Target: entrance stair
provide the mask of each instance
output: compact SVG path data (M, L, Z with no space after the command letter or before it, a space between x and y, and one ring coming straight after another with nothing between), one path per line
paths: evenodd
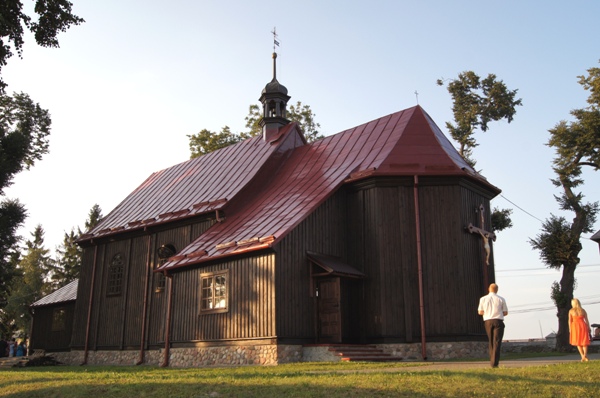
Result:
M402 357L392 356L391 354L387 353L373 345L330 345L328 350L334 353L334 355L340 357L340 361L355 361L378 362L382 362L386 361L391 362L401 361Z

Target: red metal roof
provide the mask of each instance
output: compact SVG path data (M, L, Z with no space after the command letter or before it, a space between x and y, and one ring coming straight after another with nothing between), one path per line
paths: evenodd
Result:
M279 152L284 152L295 146L306 144L304 138L298 133L296 124L290 124L280 129L280 134L268 142L258 136L154 173L128 196L93 229L81 237L80 242L99 237L159 224L221 209L249 183L269 159Z
M76 300L77 294L78 280L76 280L71 282L63 287L44 297L30 305L30 307L39 307L54 304L62 303Z
M402 176L407 175L448 175L465 176L479 181L497 193L501 192L472 169L459 155L450 142L419 105L381 118L306 145L293 146L288 152L279 151L277 156L270 152L271 158L262 164L264 168L251 174L256 177L244 192L240 192L241 185L234 191L240 195L220 193L219 189L225 191L227 183L212 191L216 197L226 197L230 200L221 207L227 216L224 222L215 224L196 240L162 266L160 270L169 270L227 256L269 247L287 234L344 183L376 175ZM240 157L229 159L228 173L220 173L225 182L240 181L238 170L253 167ZM200 173L195 173L189 179L204 179ZM159 194L155 199L157 210L162 202ZM209 166L205 171L210 176L215 169ZM231 148L230 153L237 153L236 148ZM242 142L234 146L249 145ZM193 186L199 182L189 181ZM247 177L240 180L248 183Z

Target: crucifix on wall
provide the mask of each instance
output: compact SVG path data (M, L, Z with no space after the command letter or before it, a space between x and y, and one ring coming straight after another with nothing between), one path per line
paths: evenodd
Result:
M484 215L485 210L483 204L479 205L480 225L478 228L471 223L470 222L467 228L470 233L475 234L479 234L483 240L483 244L486 256L486 265L489 265L489 262L491 249L489 240L496 241L496 236L493 232L485 230L485 220Z

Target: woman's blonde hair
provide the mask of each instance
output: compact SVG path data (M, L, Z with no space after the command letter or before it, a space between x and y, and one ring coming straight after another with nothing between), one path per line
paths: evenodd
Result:
M571 301L571 304L573 311L579 315L581 315L583 311L583 309L580 302L577 298L573 298Z

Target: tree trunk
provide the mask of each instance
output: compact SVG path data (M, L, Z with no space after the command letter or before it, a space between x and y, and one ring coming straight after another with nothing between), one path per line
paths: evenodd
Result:
M571 307L571 301L573 297L573 293L575 282L575 278L574 276L576 265L565 265L563 267L562 277L560 281L560 293L556 300L558 321L559 325L556 340L556 350L560 352L567 352L572 350L572 347L569 342L569 336L568 314Z

